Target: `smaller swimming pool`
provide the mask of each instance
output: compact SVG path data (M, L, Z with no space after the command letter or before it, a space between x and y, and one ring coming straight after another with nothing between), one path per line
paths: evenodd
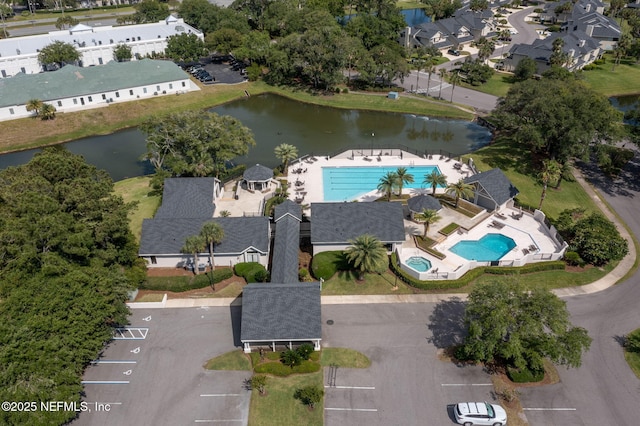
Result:
M478 240L464 240L457 243L448 250L468 260L485 261L496 261L500 259L517 245L514 240L504 235L491 233L484 236Z
M427 272L432 267L431 263L428 259L418 256L414 256L409 258L405 261L406 265L415 270L419 272Z

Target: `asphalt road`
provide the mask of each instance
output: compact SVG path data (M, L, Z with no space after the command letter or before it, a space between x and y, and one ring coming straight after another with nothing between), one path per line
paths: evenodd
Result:
M624 282L608 290L595 294L566 299L573 323L586 328L593 339L591 349L584 355L582 367L576 369L559 369L561 382L552 386L523 389L521 399L524 408L543 408L545 411L525 411L532 425L603 425L632 426L640 424L640 382L632 372L624 359L622 347L623 336L640 326L640 311L637 304L640 299L640 272L636 271L634 275ZM640 156L638 151L619 179L612 182L592 167L582 166L589 181L596 186L605 199L629 227L636 238L640 237ZM554 408L566 410L545 410Z

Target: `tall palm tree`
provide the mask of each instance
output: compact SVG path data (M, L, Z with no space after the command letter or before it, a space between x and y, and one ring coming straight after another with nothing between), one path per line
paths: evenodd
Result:
M436 210L432 209L428 209L424 208L423 211L415 215L414 218L418 220L423 222L424 226L424 232L423 237L426 237L428 232L429 226L437 222L441 219Z
M185 242L181 250L182 253L193 254L194 258L194 271L196 275L199 274L198 263L198 255L203 249L206 245L205 240L199 235L195 235L186 238Z
M414 177L412 174L408 173L407 169L404 167L399 167L396 171L395 173L397 177L397 183L399 190L399 195L402 195L403 188L404 184L414 183Z
M553 181L555 182L562 177L562 169L560 165L557 161L553 160L543 160L543 167L539 175L540 180L542 181L543 187L539 205L538 210L540 210L542 206L543 202L546 197L546 194L549 182Z
M35 99L35 98L27 101L26 106L26 110L30 112L33 111L35 112L35 116L38 116L43 105L43 102L39 99Z
M428 73L427 90L426 94L429 96L430 84L431 76L435 69L434 59L430 59L425 63L424 68L427 73Z
M386 194L388 201L390 201L391 195L393 191L398 185L398 177L396 173L392 172L387 172L384 176L380 178L379 184L377 185L377 189L382 192Z
M277 158L281 160L283 164L283 173L287 174L288 161L295 159L298 155L297 147L284 143L283 143L275 147L274 151Z
M443 68L441 68L438 72L441 82L440 80L439 94L438 98L441 99L442 89L442 87L445 81L445 77L447 74L447 70Z
M205 243L208 247L210 259L211 268L212 272L215 268L214 257L214 245L220 243L224 238L224 231L222 227L219 223L212 221L203 224L199 236L203 239Z
M435 195L436 190L437 186L447 186L447 176L443 174L440 174L438 170L434 168L430 174L425 174L423 183L431 186L432 190L432 195Z
M464 182L462 178L458 182L449 184L446 188L446 193L455 196L455 207L457 209L460 197L469 198L473 196L474 192L474 186L470 184Z
M358 280L364 280L364 273L379 272L383 272L386 270L388 263L387 253L386 249L380 240L373 236L368 234L364 234L348 242L352 245L346 251L346 258L359 272Z
M450 81L452 85L452 90L451 97L450 101L453 102L453 98L454 92L456 85L460 82L461 78L458 72L453 70L450 77Z

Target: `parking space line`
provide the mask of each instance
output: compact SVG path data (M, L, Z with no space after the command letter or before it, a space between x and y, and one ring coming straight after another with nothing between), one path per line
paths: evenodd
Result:
M149 329L145 327L124 327L120 328L115 328L113 340L142 340L146 339Z
M212 423L231 422L244 422L244 420L242 419L233 419L213 420L209 420L206 419L202 420L196 420L193 422L198 423Z
M349 411L368 412L375 412L379 411L377 409L359 408L325 408L325 410L330 411Z
M578 409L574 408L523 408L523 411L575 411Z
M366 390L375 390L375 387L361 386L334 386L326 385L323 387L327 388L338 389L347 389Z
M134 360L95 360L90 362L92 363L90 364L96 364L94 365L103 364L135 364L138 362Z
M462 383L464 384L441 384L441 386L493 386L493 384L491 383L484 383L470 384L466 384Z
M127 381L113 381L105 380L101 381L97 380L87 380L85 381L81 381L81 384L128 384L131 382Z
M241 396L241 394L200 394L200 397L230 397Z

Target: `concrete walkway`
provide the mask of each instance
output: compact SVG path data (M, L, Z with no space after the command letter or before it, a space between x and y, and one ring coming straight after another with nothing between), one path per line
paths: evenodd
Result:
M634 266L637 253L632 237L615 214L611 212L609 208L591 185L587 183L582 175L578 170L574 168L574 176L586 192L607 218L613 222L621 234L629 243L629 254L608 274L595 282L586 285L553 290L553 293L561 297L569 297L599 292L612 286L622 279ZM322 304L328 305L339 304L368 304L391 303L435 303L455 299L464 301L468 298L466 294L450 294L421 294L411 295L407 294L389 295L358 295L336 296L322 296ZM241 306L241 298L199 298L197 299L173 299L163 302L130 304L130 308L183 308L204 307Z

